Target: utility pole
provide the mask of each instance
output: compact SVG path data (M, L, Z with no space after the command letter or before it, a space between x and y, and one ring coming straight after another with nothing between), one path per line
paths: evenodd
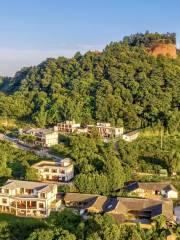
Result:
M161 123L161 150L163 147L163 128Z

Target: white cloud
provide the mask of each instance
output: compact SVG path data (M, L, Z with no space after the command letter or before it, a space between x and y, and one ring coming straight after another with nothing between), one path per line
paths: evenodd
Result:
M105 44L93 45L80 44L73 48L65 48L54 50L49 50L29 49L0 49L0 75L2 75L13 76L16 71L20 69L24 66L29 66L36 65L45 60L45 59L50 57L55 58L59 56L62 56L71 57L78 51L82 52L83 53L89 50L101 50L104 48Z

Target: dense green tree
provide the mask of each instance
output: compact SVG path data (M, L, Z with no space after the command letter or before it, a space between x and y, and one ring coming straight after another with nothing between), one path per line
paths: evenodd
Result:
M7 157L5 153L4 152L4 156L3 154L1 155L0 156L0 177L8 177L6 178L11 177L12 170L8 167L7 166Z
M20 120L32 122L39 126L53 125L59 121L70 119L74 119L84 124L92 123L96 121L106 121L116 125L122 124L127 130L147 126L156 125L160 120L168 131L173 132L179 130L179 108L180 96L179 92L180 84L180 56L178 50L178 57L174 60L161 56L156 58L148 54L144 46L149 46L155 42L171 42L175 43L176 39L174 34L144 33L146 34L136 34L126 38L120 42L111 43L107 45L103 52L88 52L83 55L78 53L73 57L69 59L61 57L54 59L48 59L36 67L24 68L6 82L6 88L0 88L0 116L6 118L13 118Z
M27 167L26 169L25 178L26 180L33 181L38 181L39 180L39 176L37 170L32 167Z
M1 220L0 225L0 240L11 240L12 234L10 231L9 227L7 222L4 221L3 223Z
M53 230L47 229L49 230L43 229L38 229L36 230L30 234L30 236L26 239L29 240L53 240L54 235Z

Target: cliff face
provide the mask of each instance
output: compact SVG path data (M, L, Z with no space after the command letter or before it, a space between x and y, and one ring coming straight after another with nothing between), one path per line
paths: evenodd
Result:
M150 49L149 52L151 54L156 57L161 54L174 59L175 57L176 59L176 45L174 44L170 44L170 43L168 44L157 44Z

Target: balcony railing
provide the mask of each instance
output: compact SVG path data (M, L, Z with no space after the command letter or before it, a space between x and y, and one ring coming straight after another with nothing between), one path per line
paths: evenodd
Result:
M37 205L33 204L32 205L28 204L27 203L27 207L26 204L22 203L24 204L20 204L18 203L17 202L17 206L15 202L10 204L11 207L15 207L16 208L16 205L17 207L19 209L37 209Z

